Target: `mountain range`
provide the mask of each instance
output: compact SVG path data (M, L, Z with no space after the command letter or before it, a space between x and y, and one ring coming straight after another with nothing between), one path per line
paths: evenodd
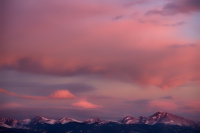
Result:
M86 130L91 132L95 130L98 130L94 132L103 132L100 130L105 129L110 129L110 127L116 127L116 129L120 127L123 129L116 130L120 132L126 127L127 131L125 132L129 132L128 128L129 129L130 129L132 133L136 132L132 130L138 129L138 133L143 133L143 132L152 130L151 132L155 131L161 127L169 129L173 128L173 130L169 132L173 132L174 130L174 126L176 131L177 127L183 133L182 129L187 130L185 129L190 129L186 132L190 132L192 133L197 131L198 133L200 130L200 125L199 123L192 120L165 112L161 112L159 111L148 117L141 116L139 117L128 116L122 119L117 121L105 120L101 120L97 118L94 118L83 121L81 121L71 118L64 117L64 118L56 120L57 119L50 119L40 116L34 117L36 118L30 119L18 120L10 118L0 118L0 132L2 131L7 133L8 132L41 132L39 131L46 132L51 132L51 131L56 129L57 128L56 132L63 132L67 131L69 133L75 132L78 128L80 128L80 131L76 131L77 132L86 132ZM147 131L148 128L153 128L148 130ZM70 125L70 128L66 128L69 127ZM142 127L144 126L145 128ZM62 130L65 129L67 130Z

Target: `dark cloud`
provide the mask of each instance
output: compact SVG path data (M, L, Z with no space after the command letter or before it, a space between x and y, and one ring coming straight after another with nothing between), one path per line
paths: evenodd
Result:
M186 24L186 22L182 21L180 22L179 22L172 24L164 24L164 26L168 26L172 27L179 26Z
M45 68L49 66L47 66L43 65L43 60L42 60L38 58L27 57L23 57L15 60L10 64L5 63L5 64L0 65L0 69L3 70L15 70L23 72L37 73L42 74L52 75L65 76L73 76L77 75L92 74L103 74L104 72L105 71L100 69L98 70L94 70L87 65L88 66L81 65L83 66L78 66L75 68L71 68L73 69L67 68L61 69L60 66L57 69L58 66L54 66L49 69Z
M185 110L195 110L196 108L194 106L190 105L183 105L179 107L180 109Z
M146 16L156 14L165 16L170 15L175 15L181 13L186 13L199 12L200 10L200 1L198 0L175 0L177 1L172 1L172 2L165 5L162 9L163 10L151 10L146 12L145 14Z
M144 24L145 22L146 24L146 21L141 19L136 20L140 23Z
M178 107L180 111L180 113L181 115L194 120L196 121L200 121L200 105L199 107L200 103L199 102L189 103L181 102ZM191 113L188 113L189 112Z
M97 99L114 99L114 98L110 96L101 95L97 95L93 94L95 95L88 95L87 97L90 99L96 100Z
M113 20L119 20L123 18L125 16L121 15L120 15L115 17L114 16Z
M152 100L146 99L142 99L138 100L130 101L126 101L123 103L131 104L135 106L147 106L145 107L149 106L149 102Z
M39 87L43 86L43 84L34 82L24 82L10 81L0 81L0 87L5 88L14 88L12 87L18 88L22 88L35 87Z
M200 109L200 105L199 107L200 103L200 102L186 103L183 102L183 103L179 105L179 109L187 111L191 110L195 111L199 111Z
M144 4L144 3L149 1L147 0L137 0L131 1L133 0L129 0L125 2L127 3L123 5L125 6L123 7L130 7L134 6L138 4Z
M181 44L183 45L176 44L172 44L174 45L170 45L169 48L186 48L190 47L193 48L197 47L197 44Z
M175 97L171 96L163 96L165 97L161 97L161 99L170 99L168 100L172 99L175 99Z
M46 69L45 67L47 66L43 65L43 60L42 60L38 58L27 57L23 57L16 60L10 64L6 64L0 65L0 69L12 70L14 69L20 71L25 71L33 73L37 73L53 75L66 76L82 75L87 74L101 74L105 72L102 70L92 70L90 67L86 66L80 66L74 69L58 69L54 67L50 69ZM51 70L54 69L53 71Z

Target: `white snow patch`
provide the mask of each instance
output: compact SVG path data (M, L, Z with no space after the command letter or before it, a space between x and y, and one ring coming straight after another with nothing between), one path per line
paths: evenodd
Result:
M44 123L52 124L55 124L56 120L52 119L49 119L49 120Z
M6 124L1 124L0 126L8 128L12 128L12 127Z

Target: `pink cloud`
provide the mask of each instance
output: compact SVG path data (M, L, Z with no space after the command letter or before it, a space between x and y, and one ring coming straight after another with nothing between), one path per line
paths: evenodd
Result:
M32 99L40 100L45 99L73 99L77 97L71 93L67 90L58 90L51 94L52 95L46 96L38 96L26 95L22 95L11 92L8 91L1 88L0 89L0 93L4 93L8 95L21 98Z
M1 104L1 108L11 108L24 107L24 105L16 103L7 103L2 105Z
M48 97L50 98L57 99L69 99L76 98L76 96L71 93L67 90L58 90L56 91L52 94Z
M17 97L19 95L12 92L10 92L1 88L0 89L0 93L4 93L11 96L16 96Z
M181 30L176 27L166 27L161 23L172 23L177 22L183 19L187 22L184 18L177 17L172 20L167 18L152 17L137 16L147 21L143 23L138 23L138 18L134 18L127 17L130 10L126 8L122 8L108 3L104 4L100 2L103 6L95 2L53 2L44 7L45 3L37 4L37 1L30 4L27 0L25 4L16 3L16 8L22 13L14 12L12 7L6 18L12 16L6 24L5 32L3 38L4 49L0 54L0 70L4 69L51 75L67 76L96 74L100 74L107 78L145 85L153 85L164 89L173 88L195 79L200 80L200 64L198 60L200 49L200 40L195 38L197 34L191 30L190 35L186 32L191 29L196 29L190 27L188 22L189 29L185 27ZM187 43L197 44L194 46L168 47L169 45L178 44L182 45ZM117 21L112 21L112 18L121 15L125 15ZM28 10L30 5L32 9L36 8L39 13L35 13ZM132 11L140 14L141 8ZM196 1L191 1L194 7ZM151 20L156 23L149 23ZM182 3L189 2L187 0ZM10 12L14 15L9 14Z
M26 58L27 57L19 58L10 58L1 60L0 65L1 69L12 69L20 71L26 71L34 73L38 73L54 75L65 76L79 75L90 74L100 74L108 78L131 82L137 83L143 85L153 85L165 89L173 88L180 85L192 80L200 80L200 64L198 61L200 50L200 45L179 45L171 46L158 49L160 50L142 49L138 49L122 51L117 48L112 53L108 58L104 57L106 54L109 55L105 50L104 56L100 53L89 57L86 55L81 56L76 59L75 55L70 57L66 63L65 59L55 60L54 58L50 59L47 57L41 57L40 59L32 57ZM123 53L123 57L119 56Z
M76 103L73 103L72 106L74 106L84 108L97 108L101 107L101 106L90 103L86 101L80 101Z

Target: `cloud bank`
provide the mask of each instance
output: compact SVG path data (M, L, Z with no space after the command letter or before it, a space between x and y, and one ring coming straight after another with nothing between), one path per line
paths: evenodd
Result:
M42 74L65 76L88 75L101 75L107 78L119 80L127 82L137 83L143 85L152 85L157 86L164 89L176 87L189 81L195 81L200 79L200 64L198 60L200 49L199 45L179 45L175 44L163 48L159 50L143 50L139 49L129 50L123 53L116 47L116 51L111 52L109 58L103 58L102 54L94 55L89 58L83 56L79 57L79 60L77 61L73 59L73 56L67 60L68 62L64 59L57 61L53 59L49 59L45 56L40 58L41 59L31 57L13 58L8 58L0 61L0 70L15 70L24 72L28 72ZM45 63L47 59L48 59L48 64ZM70 65L74 62L73 66ZM80 60L84 60L84 62L80 61ZM112 60L108 59L112 58Z

